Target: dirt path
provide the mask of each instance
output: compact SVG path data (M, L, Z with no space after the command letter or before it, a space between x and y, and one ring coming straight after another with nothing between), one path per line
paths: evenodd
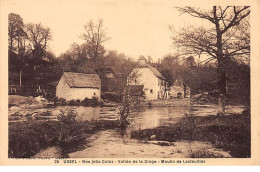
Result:
M141 141L135 139L131 139L127 136L121 137L121 135L114 130L105 130L107 131L102 131L91 136L87 141L89 143L84 150L68 154L70 158L188 158L192 152L196 152L200 151L205 150L212 152L215 156L222 157L231 157L228 153L213 148L212 144L195 141L191 142L186 141L174 142L174 144L170 146L162 146Z

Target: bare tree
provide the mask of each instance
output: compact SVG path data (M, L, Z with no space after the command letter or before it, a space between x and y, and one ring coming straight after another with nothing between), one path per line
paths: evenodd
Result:
M200 55L205 54L209 57L203 63L207 63L215 59L217 62L219 77L218 85L220 94L224 95L227 93L226 88L227 76L226 67L229 62L231 58L240 58L249 59L250 51L250 44L249 25L245 23L247 17L249 17L250 11L248 6L241 7L233 6L222 7L220 6L213 6L212 10L203 10L199 8L189 7L177 8L182 14L186 13L193 17L205 20L211 24L209 28L201 27L192 27L182 28L180 32L175 31L173 27L170 28L173 34L172 38L175 46L183 52L183 54L194 55Z
M20 74L20 88L22 85L22 78L23 68L27 65L28 61L28 58L32 52L33 59L39 59L43 57L46 51L47 43L51 38L51 33L49 28L45 28L40 24L36 24L28 23L30 24L26 24L23 32L22 36L17 37L18 47L18 54L20 57L22 61L19 76Z
M121 86L123 87L123 91L121 93L122 99L122 103L120 107L119 105L120 117L120 125L122 133L124 134L125 131L128 123L127 118L132 112L135 107L143 100L142 98L146 95L142 94L137 97L132 95L135 90L131 90L131 88L129 84L130 83L135 82L133 81L139 78L140 74L138 71L139 70L134 70L134 65L132 65L125 68L123 69L126 69L123 74L123 78L125 75L126 82L121 82Z
M38 58L39 58L43 57L47 47L48 41L50 41L52 38L52 34L50 28L42 26L42 24L41 23L37 24L30 23L26 25L27 32L28 38L28 39L30 42L31 47L33 52L33 55Z
M102 44L109 39L106 35L106 32L103 25L103 20L99 19L98 24L93 24L95 23L91 20L84 26L86 33L83 33L81 36L82 40L83 38L89 46L88 51L88 53L93 62L93 69L101 53L102 49Z

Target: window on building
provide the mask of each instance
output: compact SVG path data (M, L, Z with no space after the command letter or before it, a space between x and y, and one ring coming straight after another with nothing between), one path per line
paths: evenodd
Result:
M182 98L182 93L180 92L177 93L177 98Z
M150 94L153 94L153 89L150 89Z
M96 95L95 91L93 95Z

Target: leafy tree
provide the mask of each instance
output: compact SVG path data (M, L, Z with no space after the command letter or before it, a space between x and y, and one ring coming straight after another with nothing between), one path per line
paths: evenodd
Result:
M32 24L34 23L24 24L23 19L17 14L10 13L8 22L9 26L8 30L9 40L9 83L15 83L19 82L19 86L23 88L23 94L27 90L32 94L34 88L38 85L48 85L48 84L56 81L60 77L61 71L60 65L58 63L54 54L48 51L47 48L48 44L52 37L51 33L50 28L42 26L41 24ZM53 83L50 87L54 87Z
M71 43L70 49L63 53L58 57L58 60L63 69L63 71L69 72L88 73L95 73L93 69L92 70L91 60L88 56L87 54L88 52L88 46L87 44L83 44L79 45L80 44L73 43L72 45Z
M27 49L27 34L25 31L23 20L18 14L10 13L8 19L8 24L9 52L9 64L10 70L14 70L16 71L18 70L20 74L19 75L19 80L20 88L22 85L22 71L27 61L28 54Z
M162 73L169 85L170 86L174 83L176 79L181 79L179 75L180 71L180 64L179 57L176 53L176 55L167 54L169 55L164 56L160 62L161 63L157 64L158 70Z
M24 32L24 25L23 20L20 16L20 15L12 13L10 13L8 17L8 28L9 48L10 52L13 52L14 42L19 38L17 37L21 37L25 35ZM19 42L18 40L17 42Z

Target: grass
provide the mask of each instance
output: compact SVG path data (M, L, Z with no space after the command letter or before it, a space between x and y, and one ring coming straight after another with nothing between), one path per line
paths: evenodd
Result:
M246 158L251 157L251 148L250 115L233 114L229 115L220 117L214 116L201 117L197 116L187 116L182 119L177 123L171 126L159 127L158 128L135 131L131 132L131 137L134 138L144 140L149 140L152 135L155 135L156 140L172 141L187 140L202 141L209 142L214 145L214 147L222 149L226 151L230 152L232 157L241 158ZM203 157L208 155L202 155L206 153L200 153L197 155L191 155L197 157Z
M9 158L29 158L37 153L42 150L47 148L51 146L56 146L60 148L64 157L65 157L67 153L72 152L79 149L84 145L87 136L101 130L117 128L118 126L118 122L104 121L89 121L83 122L61 118L61 121L47 121L41 122L37 121L33 121L17 123L9 123L9 149L8 154Z

